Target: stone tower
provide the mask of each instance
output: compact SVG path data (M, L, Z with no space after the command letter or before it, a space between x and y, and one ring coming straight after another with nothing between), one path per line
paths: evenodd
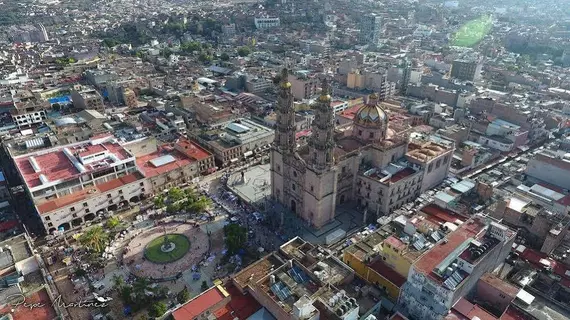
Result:
M309 141L309 150L307 168L304 176L305 188L304 198L303 202L304 206L303 218L316 228L320 228L334 218L335 214L337 187L337 172L334 162L334 151L335 147L334 134L334 112L331 104L330 87L325 78L322 84L322 90L321 94L313 108L315 114L315 118L312 124L312 135Z
M315 117L312 126L312 135L309 141L309 165L317 172L323 172L330 169L333 164L333 154L335 145L334 140L334 113L331 104L330 88L326 79L322 82L322 92L317 102L313 108Z

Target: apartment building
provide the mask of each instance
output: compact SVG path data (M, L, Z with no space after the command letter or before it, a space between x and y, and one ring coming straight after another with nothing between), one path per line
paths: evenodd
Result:
M276 17L264 17L260 18L254 18L254 23L256 28L259 29L264 29L281 26L280 25L280 18Z
M91 89L85 89L83 90L73 90L71 94L71 99L72 97L73 104L76 108L83 109L92 109L104 114L105 113L105 109L102 96L95 90Z
M471 81L477 81L480 77L482 65L479 61L475 60L465 60L459 59L453 61L451 70L450 75L451 77L456 78L460 80Z
M300 71L294 74L290 74L288 77L288 80L291 85L293 97L297 100L301 100L310 98L317 94L317 89L319 84L319 80L315 77L308 74L308 72Z
M484 274L493 270L507 257L515 240L516 232L503 225L493 222L487 223L483 217L476 217L465 222L457 229L446 236L441 243L434 245L413 264L409 271L407 282L403 285L398 302L400 306L416 319L440 319L445 317L458 300L467 295L476 285L478 281Z

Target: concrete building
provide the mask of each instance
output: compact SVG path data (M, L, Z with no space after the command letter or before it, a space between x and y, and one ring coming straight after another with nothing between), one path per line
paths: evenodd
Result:
M68 230L74 227L78 227L87 221L93 220L97 215L110 211L114 211L133 202L138 202L146 192L144 178L137 169L134 155L120 145L112 135L97 136L86 142L82 142L39 151L13 157L18 173L24 182L24 188L32 200L46 230L51 233L57 230Z
M262 148L266 148L273 141L275 134L272 129L248 119L241 118L235 120L229 121L218 125L219 129L214 129L203 132L196 136L199 142L214 154L215 159L223 166L231 164L252 156L255 152L259 152Z
M17 92L12 96L13 108L10 109L10 113L13 121L19 128L24 128L43 123L47 118L47 112L51 105L45 101L39 101L29 90L22 90Z
M379 44L380 38L382 34L382 30L383 26L382 17L376 14L371 13L362 16L360 24L360 32L359 37L360 43L374 46Z
M477 81L480 77L482 67L482 63L476 60L453 60L450 75L452 78L456 78L460 80L471 81Z
M102 97L96 90L90 89L92 90L86 89L88 90L73 90L71 96L73 104L76 108L83 109L90 109L95 110L103 114L105 113L105 108Z
M552 184L564 189L570 190L570 179L566 178L570 175L570 155L567 153L559 151L545 150L534 155L534 157L527 163L526 174L531 181L540 182L545 182L549 184Z
M399 299L399 304L409 315L419 319L440 319L445 317L458 300L467 295L477 284L482 275L493 270L502 263L509 253L515 240L516 232L503 225L494 222L486 223L482 217L475 217L465 222L456 230L447 235L442 242L434 246L430 249L415 262L409 272L406 283L403 287Z
M126 106L129 108L137 108L138 104L137 98L135 93L132 89L128 88L116 83L113 83L107 86L108 97L112 104Z
M296 237L280 247L279 252L270 254L248 266L232 277L232 284L243 293L247 293L254 298L276 319L305 319L309 320L326 319L353 320L359 319L360 311L359 297L352 295L348 290L350 282L354 279L354 271L349 267L332 255L328 254L323 248L314 246L300 238Z
M295 74L288 74L288 83L290 83L293 96L296 100L301 100L310 98L317 94L318 79L307 74L303 72L298 72Z
M347 76L347 86L349 89L362 90L370 90L376 92L379 96L380 100L384 100L388 97L396 94L395 83L387 81L387 72L378 71L358 70L358 69L351 72Z
M262 18L254 18L254 23L256 28L259 29L264 29L276 27L280 26L280 18L276 17L266 17Z
M323 83L323 90L314 107L315 119L312 125L312 134L307 146L297 146L294 128L295 118L291 83L283 80L280 85L280 92L277 110L277 121L274 146L271 152L272 197L318 229L334 218L336 205L353 200L370 215L388 214L392 209L399 207L418 196L423 191L444 180L447 174L454 146L453 142L439 138L417 139L408 153L408 138L406 132L388 127L388 116L381 106L379 98L376 94L370 96L366 104L362 105L354 117L351 130L345 130L344 136L335 138L334 129L334 115L327 82ZM283 79L287 79L287 71L284 70Z

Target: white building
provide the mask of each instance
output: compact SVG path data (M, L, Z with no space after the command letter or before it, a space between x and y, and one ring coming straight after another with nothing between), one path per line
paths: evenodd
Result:
M139 201L145 192L144 178L137 169L134 155L117 142L113 135L106 135L93 138L89 141L72 144L13 157L19 174L24 182L26 191L30 196L43 223L46 230L51 233L57 230L67 230L77 227L103 213L116 210L133 202Z
M264 29L269 28L276 27L280 26L280 18L274 17L267 17L265 18L255 18L254 21L255 25L257 29Z

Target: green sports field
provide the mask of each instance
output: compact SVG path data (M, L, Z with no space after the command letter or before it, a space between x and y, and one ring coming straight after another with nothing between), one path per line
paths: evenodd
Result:
M481 41L489 32L492 28L493 24L491 16L483 16L479 18L468 22L464 25L452 36L451 43L452 46L471 47L475 45Z

